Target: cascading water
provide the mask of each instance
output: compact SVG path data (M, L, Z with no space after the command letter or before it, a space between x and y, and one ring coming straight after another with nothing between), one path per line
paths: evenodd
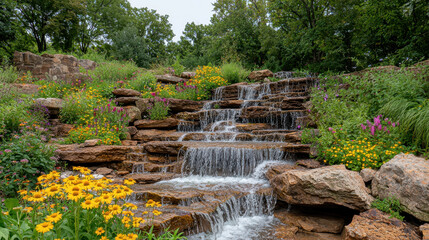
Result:
M273 213L276 200L269 183L265 178L265 173L271 166L279 164L293 164L296 159L295 155L287 153L282 147L285 133L296 130L297 126L296 119L305 115L302 111L282 111L276 99L282 101L294 90L293 96L301 96L301 92L306 91L305 87L295 86L288 80L283 80L281 84L273 83L238 85L235 103L228 110L220 107L225 106L224 93L225 87L218 88L214 93L213 100L206 103L201 110L190 119L199 118L199 121L183 121L179 124L178 131L187 132L179 138L178 142L182 142L191 134L197 134L200 142L191 143L179 151L177 159L183 162L181 176L170 180L163 181L153 184L154 190L165 191L169 193L162 195L161 202L169 204L174 200L178 206L185 208L198 208L192 212L195 223L195 228L186 234L189 240L247 240L270 239L268 231L276 222ZM259 135L250 131L242 133L239 125L247 123L263 123L272 126L266 131L274 131L271 135ZM248 108L263 109L267 111L260 117L255 116L243 117ZM132 170L138 173L145 170L143 165ZM173 191L180 199L168 199ZM150 194L156 192L152 189L143 194ZM246 141L237 141L237 139L246 139ZM203 207L207 205L209 210ZM190 197L179 197L185 195Z

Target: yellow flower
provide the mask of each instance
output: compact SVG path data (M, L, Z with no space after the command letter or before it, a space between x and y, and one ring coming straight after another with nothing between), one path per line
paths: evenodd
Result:
M125 185L133 185L137 182L133 179L125 179L124 182Z
M85 196L83 194L81 191L74 191L70 193L69 193L67 197L68 197L68 200L77 201Z
M28 213L29 212L30 212L34 209L31 207L25 207L23 211Z
M154 209L152 213L156 216L158 216L162 214L163 213L159 211L155 209L155 211Z
M99 227L95 232L98 236L104 233L105 232L103 228L101 227Z
M155 203L155 201L154 201L152 199L148 200L148 202L146 203L146 207L154 207Z
M128 239L129 240L136 240L138 236L139 235L132 233L130 233L127 235Z
M61 220L62 216L63 215L57 212L55 213L54 213L50 215L45 218L46 221L56 223L60 220Z
M90 200L87 200L83 202L82 201L81 205L83 209L91 209L96 208L98 207L98 203L97 205L94 201Z
M40 192L36 192L32 193L32 194L28 200L32 202L42 202L46 199L42 196L44 195Z
M110 210L113 215L119 214L123 211L122 210L120 206L115 204L116 205L110 205L109 208L109 212Z
M101 240L110 240L106 237L104 236L99 239Z
M44 222L42 223L37 225L36 227L36 231L40 233L44 233L49 232L52 228L53 230L53 224L50 222Z

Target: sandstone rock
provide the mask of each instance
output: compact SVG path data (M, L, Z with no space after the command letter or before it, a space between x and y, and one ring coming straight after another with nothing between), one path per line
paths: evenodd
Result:
M57 152L59 156L60 160L67 161L74 165L78 164L93 163L123 162L127 160L127 153L140 151L142 149L137 146L105 146L87 147L81 148L77 145L58 145L57 148L58 148Z
M365 183L371 182L375 176L375 175L377 172L378 171L369 168L365 168L360 171L360 174Z
M138 142L137 141L127 140L122 140L121 143L123 146L137 146L138 144Z
M69 132L74 128L74 125L70 124L59 124L53 128L53 134L58 137L64 137L68 136Z
M392 196L398 199L401 204L404 208L404 211L423 221L429 222L429 161L422 158L418 158L411 154L407 155L403 154L399 154L382 166L375 176L372 182L372 187L373 195L383 199Z
M50 118L58 116L61 108L62 108L64 100L56 98L37 98L39 99L35 99L35 102L41 105L46 107L49 111Z
M32 95L38 93L40 85L30 84L12 84L12 86L16 88L18 93Z
M134 122L134 126L138 128L139 129L176 129L180 121L174 118L167 118L163 120L150 120L146 119L142 120L137 120L139 121Z
M414 229L403 222L395 218L389 219L390 215L382 212L376 209L372 209L359 215L355 215L352 222L345 227L345 240L417 240L421 239L417 233Z
M204 103L205 102L180 99L167 98L166 100L171 111L171 112L175 113L184 112L194 112L198 111L203 107Z
M185 133L180 133L175 130L161 130L154 129L150 130L139 130L133 137L134 140L137 140L145 142L156 141L176 141Z
M319 161L312 159L306 159L304 160L298 160L296 163L297 165L305 167L311 169L313 169L321 167L321 165Z
M196 74L196 72L181 72L183 73L179 76L182 78L189 79L193 78Z
M356 210L364 210L369 209L372 201L374 200L372 196L368 194L368 190L359 174L355 172L347 170L344 165L332 166L308 170L292 170L288 171L269 179L280 200L284 201L291 204L304 205L336 205L345 207Z
M429 224L423 224L425 225L421 225L419 229L422 233L423 237L422 240L429 240Z
M115 99L115 102L121 105L135 105L137 101L141 100L143 98L137 97L120 97Z
M140 110L142 114L145 114L147 111L149 106L150 108L151 104L151 99L145 98L141 99L139 99L139 100L135 102L136 107Z
M344 225L344 219L336 217L323 215L319 214L310 214L292 210L291 212L286 209L282 209L284 210L279 210L274 213L274 216L279 219L282 223L293 226L295 226L302 230L310 232L327 233L341 233Z
M86 59L82 59L78 60L78 65L86 70L92 70L96 68L97 67L97 63L93 61Z
M99 145L101 140L99 139L92 139L90 140L86 140L83 144L84 147L94 147L98 145Z
M257 130L269 129L272 127L268 124L264 123L249 123L247 124L236 124L236 127L238 131L243 132L249 132Z
M158 82L166 84L176 84L186 80L178 77L177 77L169 75L155 75L155 79L156 78Z
M273 73L270 70L266 69L265 70L255 71L251 72L248 78L253 81L259 81L264 80L264 79L269 77L273 77Z
M265 176L269 179L273 179L279 175L282 174L287 171L299 169L301 170L305 169L303 167L292 164L278 164L280 165L275 165L270 167L265 174Z
M138 183L144 184L148 184L171 179L177 176L177 174L171 173L144 173L140 174L130 174L124 177L127 179L133 179Z
M132 106L126 106L122 108L124 109L126 113L129 118L129 122L133 122L137 120L141 120L142 119L141 112L138 107Z
M126 132L125 135L125 140L132 140L132 137L130 133L128 132Z
M29 52L15 52L13 61L15 65L19 71L31 71L33 76L34 77L40 79L46 79L46 75L55 80L61 79L66 80L74 80L81 77L82 75L79 68L82 67L88 70L95 68L96 64L89 60L79 60L73 56L69 55L65 55L57 54L53 55L49 54L44 54L40 56L36 54Z
M123 97L140 97L141 95L141 93L140 92L135 90L122 88L118 88L113 90L113 94L116 96Z
M138 131L136 127L134 126L131 126L127 127L128 134L129 132L130 134L131 135L135 135Z
M114 170L109 168L103 167L102 168L98 168L95 172L97 174L104 175L108 175L112 173L113 171Z
M129 171L118 171L117 174L121 176L122 176L126 175L130 173Z

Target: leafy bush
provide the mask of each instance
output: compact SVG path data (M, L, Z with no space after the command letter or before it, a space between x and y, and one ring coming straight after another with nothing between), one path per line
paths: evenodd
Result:
M169 109L168 105L168 101L164 98L155 97L154 100L148 108L148 111L150 119L155 120L161 120L165 119L168 115Z
M142 218L136 215L137 206L131 203L127 203L125 199L134 192L127 185L135 184L135 180L124 180L123 184L111 184L111 180L104 178L95 181L88 168L74 167L73 170L79 172L64 179L60 179L60 173L54 171L37 179L41 189L34 191L23 190L19 192L22 197L21 204L18 200L8 199L2 207L4 217L0 215L0 232L6 233L6 238L15 239L126 239L133 240L145 238L149 233L140 232L140 226L153 224L154 219L163 213L158 210L161 204L152 200L146 202L146 208ZM168 235L173 240L181 238L181 234L176 233L168 233L155 239L165 239Z
M385 212L391 215L391 218L396 218L402 221L404 218L404 216L401 216L402 208L402 204L401 206L400 201L393 197L389 197L382 200L378 199L377 199L371 203L372 207L384 212Z
M228 81L228 83L232 84L244 81L249 75L250 73L251 72L242 67L242 65L238 63L228 63L222 65L221 68L222 77Z
M185 69L183 65L181 65L178 57L177 57L173 65L172 66L175 75L180 77L182 73L183 73Z
M156 88L156 84L157 80L153 74L149 72L143 72L137 71L136 73L131 79L129 83L130 87L135 90L145 93L145 92L149 92Z
M82 116L79 121L81 125L75 129L73 129L69 132L69 136L67 140L68 143L82 143L87 140L94 139L101 139L100 144L111 145L121 145L121 139L124 139L127 131L126 127L128 126L128 119L129 119L126 115L125 111L121 108L107 104L107 105L95 108L89 114Z
M93 110L98 106L106 105L109 101L105 99L98 93L98 91L90 87L87 89L69 93L66 97L62 108L60 112L60 117L61 121L66 123L73 124L84 124L85 120L84 116L91 114Z
M13 83L16 81L17 81L19 74L15 67L11 66L3 66L5 67L0 67L0 83Z
M21 129L22 123L31 121L31 117L27 112L29 107L29 103L21 101L16 102L11 102L7 104L0 105L0 140L14 134L18 133Z
M4 83L0 83L0 104L4 104L10 102L16 98L18 94L17 93L17 88L11 85Z
M62 81L64 80L56 81L44 80L40 80L36 82L35 83L35 84L40 85L39 90L38 94L37 92L37 97L42 98L64 98L65 95L70 93L71 92L79 91L84 85L80 80L74 81L68 82L70 81Z
M55 165L54 148L45 144L40 134L29 133L21 136L16 135L16 137L11 141L0 145L0 184L3 186L2 189L3 194L7 196L14 196L17 190L35 186L38 175L51 171Z

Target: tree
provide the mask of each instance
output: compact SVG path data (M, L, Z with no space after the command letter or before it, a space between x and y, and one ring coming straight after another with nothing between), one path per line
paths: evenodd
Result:
M130 25L121 31L114 35L112 39L115 55L123 59L132 59L141 67L149 67L151 63L159 62L163 60L167 57L167 42L171 41L174 35L172 30L171 25L168 21L168 16L159 15L155 10L150 10L146 8L140 8L142 9L133 8L131 14L132 17Z

